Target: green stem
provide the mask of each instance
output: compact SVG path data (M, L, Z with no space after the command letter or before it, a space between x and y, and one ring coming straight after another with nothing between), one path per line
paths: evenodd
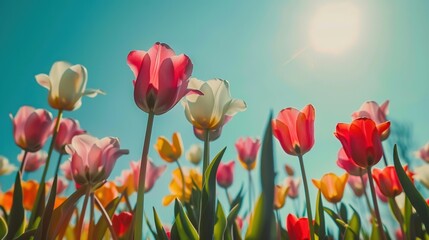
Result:
M115 231L114 231L112 223L109 216L104 207L101 203L97 197L95 197L95 202L99 208L101 212L102 216L105 220L106 221L113 240L118 240L118 238Z
M382 151L383 155L382 153L384 163L386 168L388 165L387 159L384 151L384 148L382 148Z
M61 153L60 153L57 164L55 172L55 175L53 176L57 176L58 174L62 159L63 155L65 154Z
M126 205L130 212L134 211L133 210L133 209L132 207L127 193L125 193L124 196L125 201Z
M375 190L374 186L372 173L371 171L371 167L369 167L367 168L368 178L370 179L368 179L370 186L372 197L375 213L377 221L377 225L381 240L382 239L386 239L384 232L380 214Z
M277 228L276 226L277 232L277 237L278 235L277 239L281 239L281 221L280 216L278 208L276 211L275 209L277 221Z
M94 204L95 206L94 198L94 194L92 191L90 194L90 214L89 227L87 239L89 240L92 239L94 232L93 234L94 218Z
M182 196L184 200L185 198L185 189L186 191L185 182L185 176L183 172L183 170L178 160L176 160L176 162L178 166L181 176L182 180Z
M143 225L143 217L145 184L146 171L148 158L148 154L150 141L153 125L154 113L150 112L148 115L147 125L146 130L142 153L140 170L139 175L139 182L138 186L139 186L136 205L135 210L135 217L133 217L133 223L134 239L142 239Z
M310 233L310 239L313 240L314 238L314 229L312 221L313 221L312 214L311 206L311 202L309 192L307 180L304 166L303 159L301 154L298 155L300 166L301 172L305 190L306 203L308 220L309 227Z
M401 235L405 237L404 238L408 239L408 237L405 233L404 228L404 217L403 217L400 209L395 199L394 198L390 198L389 200L390 206L391 204L392 211L395 217L399 224L401 233L403 234Z
M251 220L252 212L252 195L251 197L252 191L252 179L250 170L248 170L248 193L249 209L250 218Z
M361 170L359 175L362 183L365 199L367 205L369 210L370 210L370 214L373 216L375 216L374 213L374 211L372 207L371 206L370 201L368 195L366 191L365 183L363 177L362 170Z
M19 172L21 173L21 177L23 176L24 168L25 168L26 160L28 153L28 152L26 149L24 152L24 155L21 163Z
M204 189L205 181L205 172L209 164L210 148L210 141L209 137L210 132L207 128L205 131L204 129L204 148L203 163L202 178L203 184L202 189ZM203 202L202 193L200 199L199 211L199 215L198 222L199 220L198 229L198 233L200 233L201 226L202 208Z
M39 186L35 200L36 199L33 206L34 206L33 210L32 210L28 226L32 226L37 217L38 216L36 216L39 211L39 207L41 199L42 196L41 196L45 186L46 176L47 172L49 168L50 161L54 147L55 141L58 131L63 112L63 110L58 110L58 114L56 120L55 126L53 130L53 134L51 140L48 152L48 154L45 166L43 172L42 177L39 183ZM43 212L39 213L43 215ZM43 205L45 204L44 202Z
M232 200L230 194L229 196L228 188L224 188L227 199L231 209L233 207L232 204Z
M84 201L83 203L81 212L79 220L76 227L77 239L78 240L80 240L82 235L83 230L83 226L86 210L90 194L90 190L88 190L86 194L85 195ZM89 189L91 188L87 188Z

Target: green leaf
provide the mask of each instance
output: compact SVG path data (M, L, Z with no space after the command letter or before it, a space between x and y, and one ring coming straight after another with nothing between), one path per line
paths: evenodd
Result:
M105 218L101 216L96 224L94 228L94 232L93 236L95 240L102 240L104 235L106 232L108 228L108 223ZM121 196L115 198L107 205L105 209L109 217L112 218L122 198L123 193L124 194L126 194L125 191L124 191Z
M88 186L81 186L68 198L59 206L54 210L51 219L51 221L48 228L47 239L54 239L63 228L66 228L69 223L69 220L73 212L78 201L88 190Z
M239 191L236 196L232 201L230 207L230 211L236 206L238 205L239 207L240 209L241 208L244 196L243 189L244 191L244 184L242 184ZM237 210L239 211L241 209Z
M206 170L202 194L202 204L200 224L201 224L200 228L200 235L201 239L211 239L213 236L215 221L215 216L216 194L216 175L218 166L221 160L226 149L226 146L218 153L207 168Z
M168 238L163 227L161 220L160 220L158 215L155 209L156 208L153 208L153 212L154 216L155 225L157 233L157 235L156 239L159 240L168 240Z
M324 210L332 219L340 229L338 229L342 232L343 232L345 228L344 229L344 225L343 225L339 222L337 221L342 219L340 219L340 218L333 210L326 207L323 208Z
M231 210L227 217L226 221L226 225L224 233L224 239L227 240L237 239L233 237L233 232L230 232L233 230L233 226L237 225L236 224L235 220L237 216L240 209L240 207L239 205L235 205Z
M226 227L226 221L227 221L221 204L218 200L217 203L216 218L215 222L214 231L214 240L222 240Z
M155 239L159 239L157 237L158 233L157 235L156 230L154 230L152 226L146 213L144 211L144 219L145 217L146 224L148 227L150 232Z
M271 233L272 225L276 225L272 218L273 212L274 190L274 179L275 175L274 166L273 140L272 127L272 113L270 113L263 140L261 151L261 161L264 164L260 164L261 168L261 181L262 193L259 198L252 216L251 222L246 233L246 238L255 239L272 239Z
M31 213L29 222L28 226L31 226L31 228L34 228L38 226L38 219L40 222L40 218L42 217L44 211L45 205L45 191L46 191L45 187L45 182L40 182L36 197L36 199Z
M353 214L350 220L347 225L346 232L345 230L345 235L344 239L352 239L359 240L360 238L360 232L361 224L359 216L355 209L352 206L353 212Z
M325 222L323 206L323 202L320 191L318 191L317 199L316 204L316 210L315 223L316 221L315 227L315 231L319 239L323 239L326 237L325 226Z
M409 199L412 205L416 210L416 211L426 228L429 229L429 207L425 200L421 195L409 178L405 172L400 162L396 144L394 147L394 164L397 175L404 191L406 195Z
M13 239L13 238L22 234L24 230L24 222L25 215L24 217L23 198L23 194L21 184L21 175L18 171L16 175L15 181L12 206L8 221L8 232L5 238L6 239Z
M57 185L57 174L54 178L47 204L42 216L41 220L38 226L37 230L35 234L35 240L39 240L46 239L46 235L49 225L54 207L56 195Z
M404 228L405 234L406 239L412 239L411 236L411 226L412 226L410 222L411 222L412 210L412 206L408 197L406 196L405 195L404 213Z
M197 230L195 229L189 219L185 213L182 205L180 202L180 200L176 199L177 204L179 207L179 213L176 217L175 221L177 229L178 234L180 239L198 240L199 238Z
M8 227L6 221L2 218L4 217L0 217L0 238L1 240L5 239L6 234L7 236L8 231Z

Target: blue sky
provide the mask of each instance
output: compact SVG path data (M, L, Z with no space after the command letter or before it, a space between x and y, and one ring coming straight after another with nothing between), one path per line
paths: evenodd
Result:
M429 134L427 106L429 85L429 27L429 2L417 1L408 4L402 1L348 1L359 14L359 28L355 30L357 36L352 45L340 53L333 54L321 52L313 47L309 37L310 26L318 10L326 4L338 4L340 1L279 1L167 2L119 1L101 5L86 1L49 2L1 1L0 6L0 62L2 77L0 84L1 107L0 112L0 153L16 164L16 156L19 152L13 141L9 113L15 114L22 104L55 111L47 104L47 91L36 83L34 75L48 72L53 62L59 60L82 64L87 67L89 75L88 87L103 89L108 95L83 99L83 105L78 111L64 113L66 117L75 117L88 132L98 137L115 136L120 138L122 147L130 150L130 154L119 159L112 176L117 176L130 160L137 160L140 156L147 115L134 104L132 82L133 76L126 63L127 52L136 49L147 50L157 41L168 43L178 53L185 53L192 59L194 66L193 76L205 80L216 77L230 81L232 96L247 101L247 112L239 113L225 127L221 138L212 144L213 154L228 145L225 160L237 159L233 143L241 136L262 136L270 109L276 114L283 108L292 106L300 109L310 102L316 109L316 145L304 158L309 178L319 178L326 172L342 173L334 163L340 144L332 134L338 122L349 122L351 113L367 100L374 100L380 103L387 99L391 100L390 115L394 119L413 124L415 149L427 142ZM191 126L184 116L182 105L178 105L171 111L155 119L152 144L160 134L170 138L173 131L180 131L186 148L199 141L193 136ZM153 206L160 208L160 199L169 192L166 187L171 177L165 173L146 198L146 210ZM277 143L278 183L284 178L283 163L289 163L298 170L298 160L285 154ZM244 180L241 167L237 163L235 191ZM13 175L0 179L3 189L9 188ZM149 154L157 164L164 164L152 147ZM170 208L164 208L160 213L169 216ZM28 177L39 179L36 173ZM168 171L176 166L170 165ZM183 164L188 165L183 157Z

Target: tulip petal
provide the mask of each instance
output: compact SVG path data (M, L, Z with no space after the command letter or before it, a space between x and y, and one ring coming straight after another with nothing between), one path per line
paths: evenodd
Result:
M63 61L56 61L52 66L49 75L51 82L52 83L59 82L64 72L71 67L71 64L67 62ZM52 84L51 87L53 87Z
M281 121L278 120L278 119L274 119L276 120L273 120L273 132L274 136L278 139L281 145L285 152L291 155L297 155L296 151L295 151L291 136L291 134L288 126Z
M103 91L99 89L86 89L83 94L83 95L87 96L91 98L93 98L97 96L99 94L105 95L106 93Z
M43 87L49 90L50 90L51 86L50 79L48 75L44 74L39 74L35 76L37 83Z
M129 53L127 57L127 63L134 74L134 75L136 79L138 75L140 70L143 59L147 52L139 50L134 50Z

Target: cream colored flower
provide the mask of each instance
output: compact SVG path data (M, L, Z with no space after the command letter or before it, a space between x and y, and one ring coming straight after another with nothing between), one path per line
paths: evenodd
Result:
M14 165L10 164L7 158L3 156L0 156L0 176L9 174L15 170L16 170L16 167Z
M429 165L427 164L420 166L415 168L414 175L414 179L420 181L428 190L429 188Z
M202 158L202 147L198 144L193 144L186 153L186 159L190 161L192 163L196 165L198 165Z
M188 87L192 89L197 89L205 95L188 95L184 98L183 103L185 110L185 114L189 122L195 127L199 129L210 130L219 128L223 123L226 116L233 116L238 112L246 110L247 107L245 101L238 99L233 99L230 93L228 81L219 79L212 79L205 82L191 77Z
M82 96L94 97L98 94L104 94L104 92L98 89L86 89L87 77L87 71L85 67L79 64L73 65L64 61L57 61L52 66L49 75L43 74L39 74L35 76L37 82L42 86L49 90L48 102L53 109L72 111L78 109L81 105L81 100Z

